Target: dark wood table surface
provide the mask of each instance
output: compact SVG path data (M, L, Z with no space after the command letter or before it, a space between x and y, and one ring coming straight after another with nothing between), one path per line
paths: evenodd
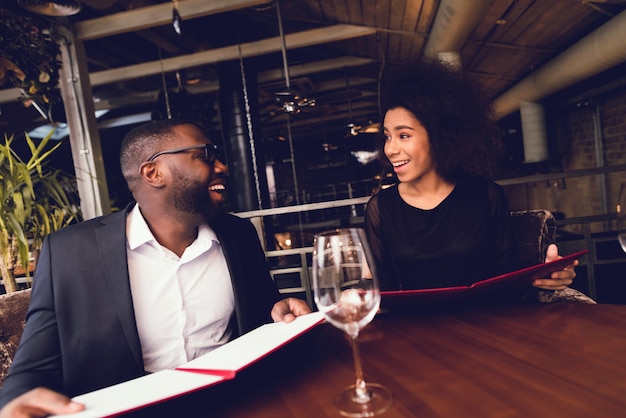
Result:
M626 417L626 306L576 303L553 303L540 305L473 309L444 312L381 313L363 330L359 340L366 380L386 385L394 395L394 405L381 417ZM187 413L191 416L293 418L339 417L332 404L334 394L354 381L352 353L348 342L341 331L328 324L321 324L305 335L242 372L233 380L144 411L145 415Z

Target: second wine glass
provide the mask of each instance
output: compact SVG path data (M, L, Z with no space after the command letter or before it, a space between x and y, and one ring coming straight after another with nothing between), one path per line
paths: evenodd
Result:
M619 201L617 207L617 220L618 240L624 252L626 252L626 183L621 185L619 197Z
M332 325L345 331L350 338L355 363L356 383L343 390L335 399L335 406L342 415L353 417L365 417L372 416L385 412L390 406L393 400L390 391L380 384L368 383L364 380L357 340L360 330L373 319L380 305L380 293L369 247L364 230L359 228L345 228L316 235L314 240L313 267L313 285L316 305Z

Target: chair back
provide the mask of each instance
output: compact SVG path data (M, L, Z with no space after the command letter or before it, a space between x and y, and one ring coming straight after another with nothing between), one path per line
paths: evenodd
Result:
M511 217L518 248L518 252L520 257L527 266L544 262L548 246L552 243L556 243L556 219L550 211L542 209L511 212ZM537 291L536 300L541 303L560 302L578 302L592 304L597 303L593 299L581 292L573 288L568 287L563 290L552 291L540 289Z
M25 320L30 300L31 289L28 289L0 295L0 388L7 374L13 359L16 350L20 341L25 324Z
M556 220L550 211L543 209L534 209L536 210L515 211L510 213L518 249L519 257L524 261L525 265L535 265L544 261L547 249L550 243L556 243Z

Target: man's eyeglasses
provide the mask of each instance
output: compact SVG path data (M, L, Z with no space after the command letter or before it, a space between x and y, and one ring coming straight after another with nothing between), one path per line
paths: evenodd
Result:
M175 154L184 152L189 150L200 149L204 149L205 155L205 160L210 164L214 164L217 157L217 146L213 144L205 144L203 145L191 146L158 152L153 155L147 159L147 162L152 162L158 157L162 155L169 154Z

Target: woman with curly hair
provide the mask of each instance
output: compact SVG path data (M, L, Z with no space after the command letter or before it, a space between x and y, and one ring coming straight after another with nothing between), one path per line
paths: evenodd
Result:
M462 74L440 63L423 63L407 72L391 77L383 92L383 153L398 179L398 183L377 193L368 203L365 218L366 231L375 256L382 290L434 288L467 285L520 267L504 189L488 178L498 155L498 130L493 120L489 102L475 85L471 84ZM534 281L534 287L559 291L571 284L575 275L573 264L564 270L552 273L552 277ZM559 257L556 245L550 245L546 262Z

